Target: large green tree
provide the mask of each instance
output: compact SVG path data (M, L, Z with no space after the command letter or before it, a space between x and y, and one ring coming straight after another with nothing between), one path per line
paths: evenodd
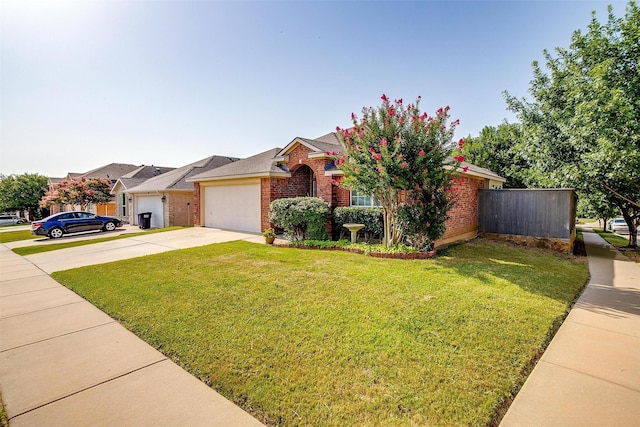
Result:
M30 218L34 217L35 210L38 208L39 202L48 189L48 178L38 174L27 173L20 175L10 175L8 176L0 175L0 211L28 211Z
M616 18L610 5L607 22L601 25L594 12L586 32L574 31L569 48L555 48L555 56L545 50L546 70L534 61L530 92L532 100L520 99L505 93L509 108L516 113L523 126L523 141L519 148L535 172L536 184L542 186L569 186L578 189L581 193L596 192L618 208L630 229L629 246L637 246L637 223L640 218L640 11L635 2L629 2L624 18Z
M525 188L524 179L529 170L526 161L517 149L522 139L522 132L520 123L509 123L505 122L496 127L490 126L485 126L477 137L467 137L462 152L468 162L481 167L486 168L505 178L504 188Z
M338 129L347 151L336 159L336 163L344 173L341 185L364 194L373 196L381 202L384 214L384 245L392 245L407 239L411 245L420 249L431 249L434 241L444 233L447 213L452 203L453 196L450 191L455 184L452 180L464 158L460 155L455 158L448 157L459 147L451 140L458 120L448 123L450 107L440 108L433 117L419 110L420 97L415 103L405 105L401 99L392 102L383 94L380 107L363 109L362 119L352 114L353 128Z

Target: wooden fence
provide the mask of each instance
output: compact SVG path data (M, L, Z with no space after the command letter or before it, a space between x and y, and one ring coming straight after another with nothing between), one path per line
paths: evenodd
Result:
M575 236L575 226L577 195L572 189L482 189L479 195L479 235L484 237L502 240L514 241L528 246L547 247L571 253Z

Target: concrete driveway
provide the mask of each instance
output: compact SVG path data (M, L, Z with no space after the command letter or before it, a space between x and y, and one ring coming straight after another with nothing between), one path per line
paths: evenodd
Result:
M104 263L169 251L237 240L243 240L258 243L264 243L264 238L258 234L245 233L212 228L192 227L172 231L136 236L128 238L47 252L26 256L24 257L47 273L84 266ZM108 233L91 233L73 237L77 239L91 239L110 236ZM26 241L32 244L47 244L60 242L61 240L38 239L38 241ZM9 248L24 246L24 242L5 243L5 246ZM140 229L133 228L133 232Z

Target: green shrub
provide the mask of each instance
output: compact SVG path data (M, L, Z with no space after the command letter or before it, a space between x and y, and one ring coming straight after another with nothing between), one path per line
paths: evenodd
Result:
M293 245L298 246L308 246L322 248L327 248L346 247L351 245L348 240L340 240L336 241L326 240L300 240L292 243Z
M269 219L275 226L284 230L286 238L291 241L307 239L322 240L327 239L326 227L329 214L329 206L326 202L319 198L313 197L298 197L294 198L287 198L274 200L270 206Z
M336 233L338 238L342 238L348 235L349 232L343 227L344 224L351 223L355 223L364 224L365 226L362 230L365 236L365 240L370 243L373 238L381 239L383 235L384 231L383 212L381 208L355 207L339 207L334 210L333 217Z

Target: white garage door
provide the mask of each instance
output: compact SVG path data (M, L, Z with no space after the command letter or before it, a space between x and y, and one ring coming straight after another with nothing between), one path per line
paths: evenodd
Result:
M230 185L224 185L205 187L204 209L205 223L205 227L220 228L243 231L256 232L261 232L260 203L260 184L258 183Z
M138 219L137 215L140 213L149 212L152 212L150 228L164 228L163 217L163 205L161 200L161 196L137 196L136 199L137 208L136 211L136 216L135 220L138 225Z

